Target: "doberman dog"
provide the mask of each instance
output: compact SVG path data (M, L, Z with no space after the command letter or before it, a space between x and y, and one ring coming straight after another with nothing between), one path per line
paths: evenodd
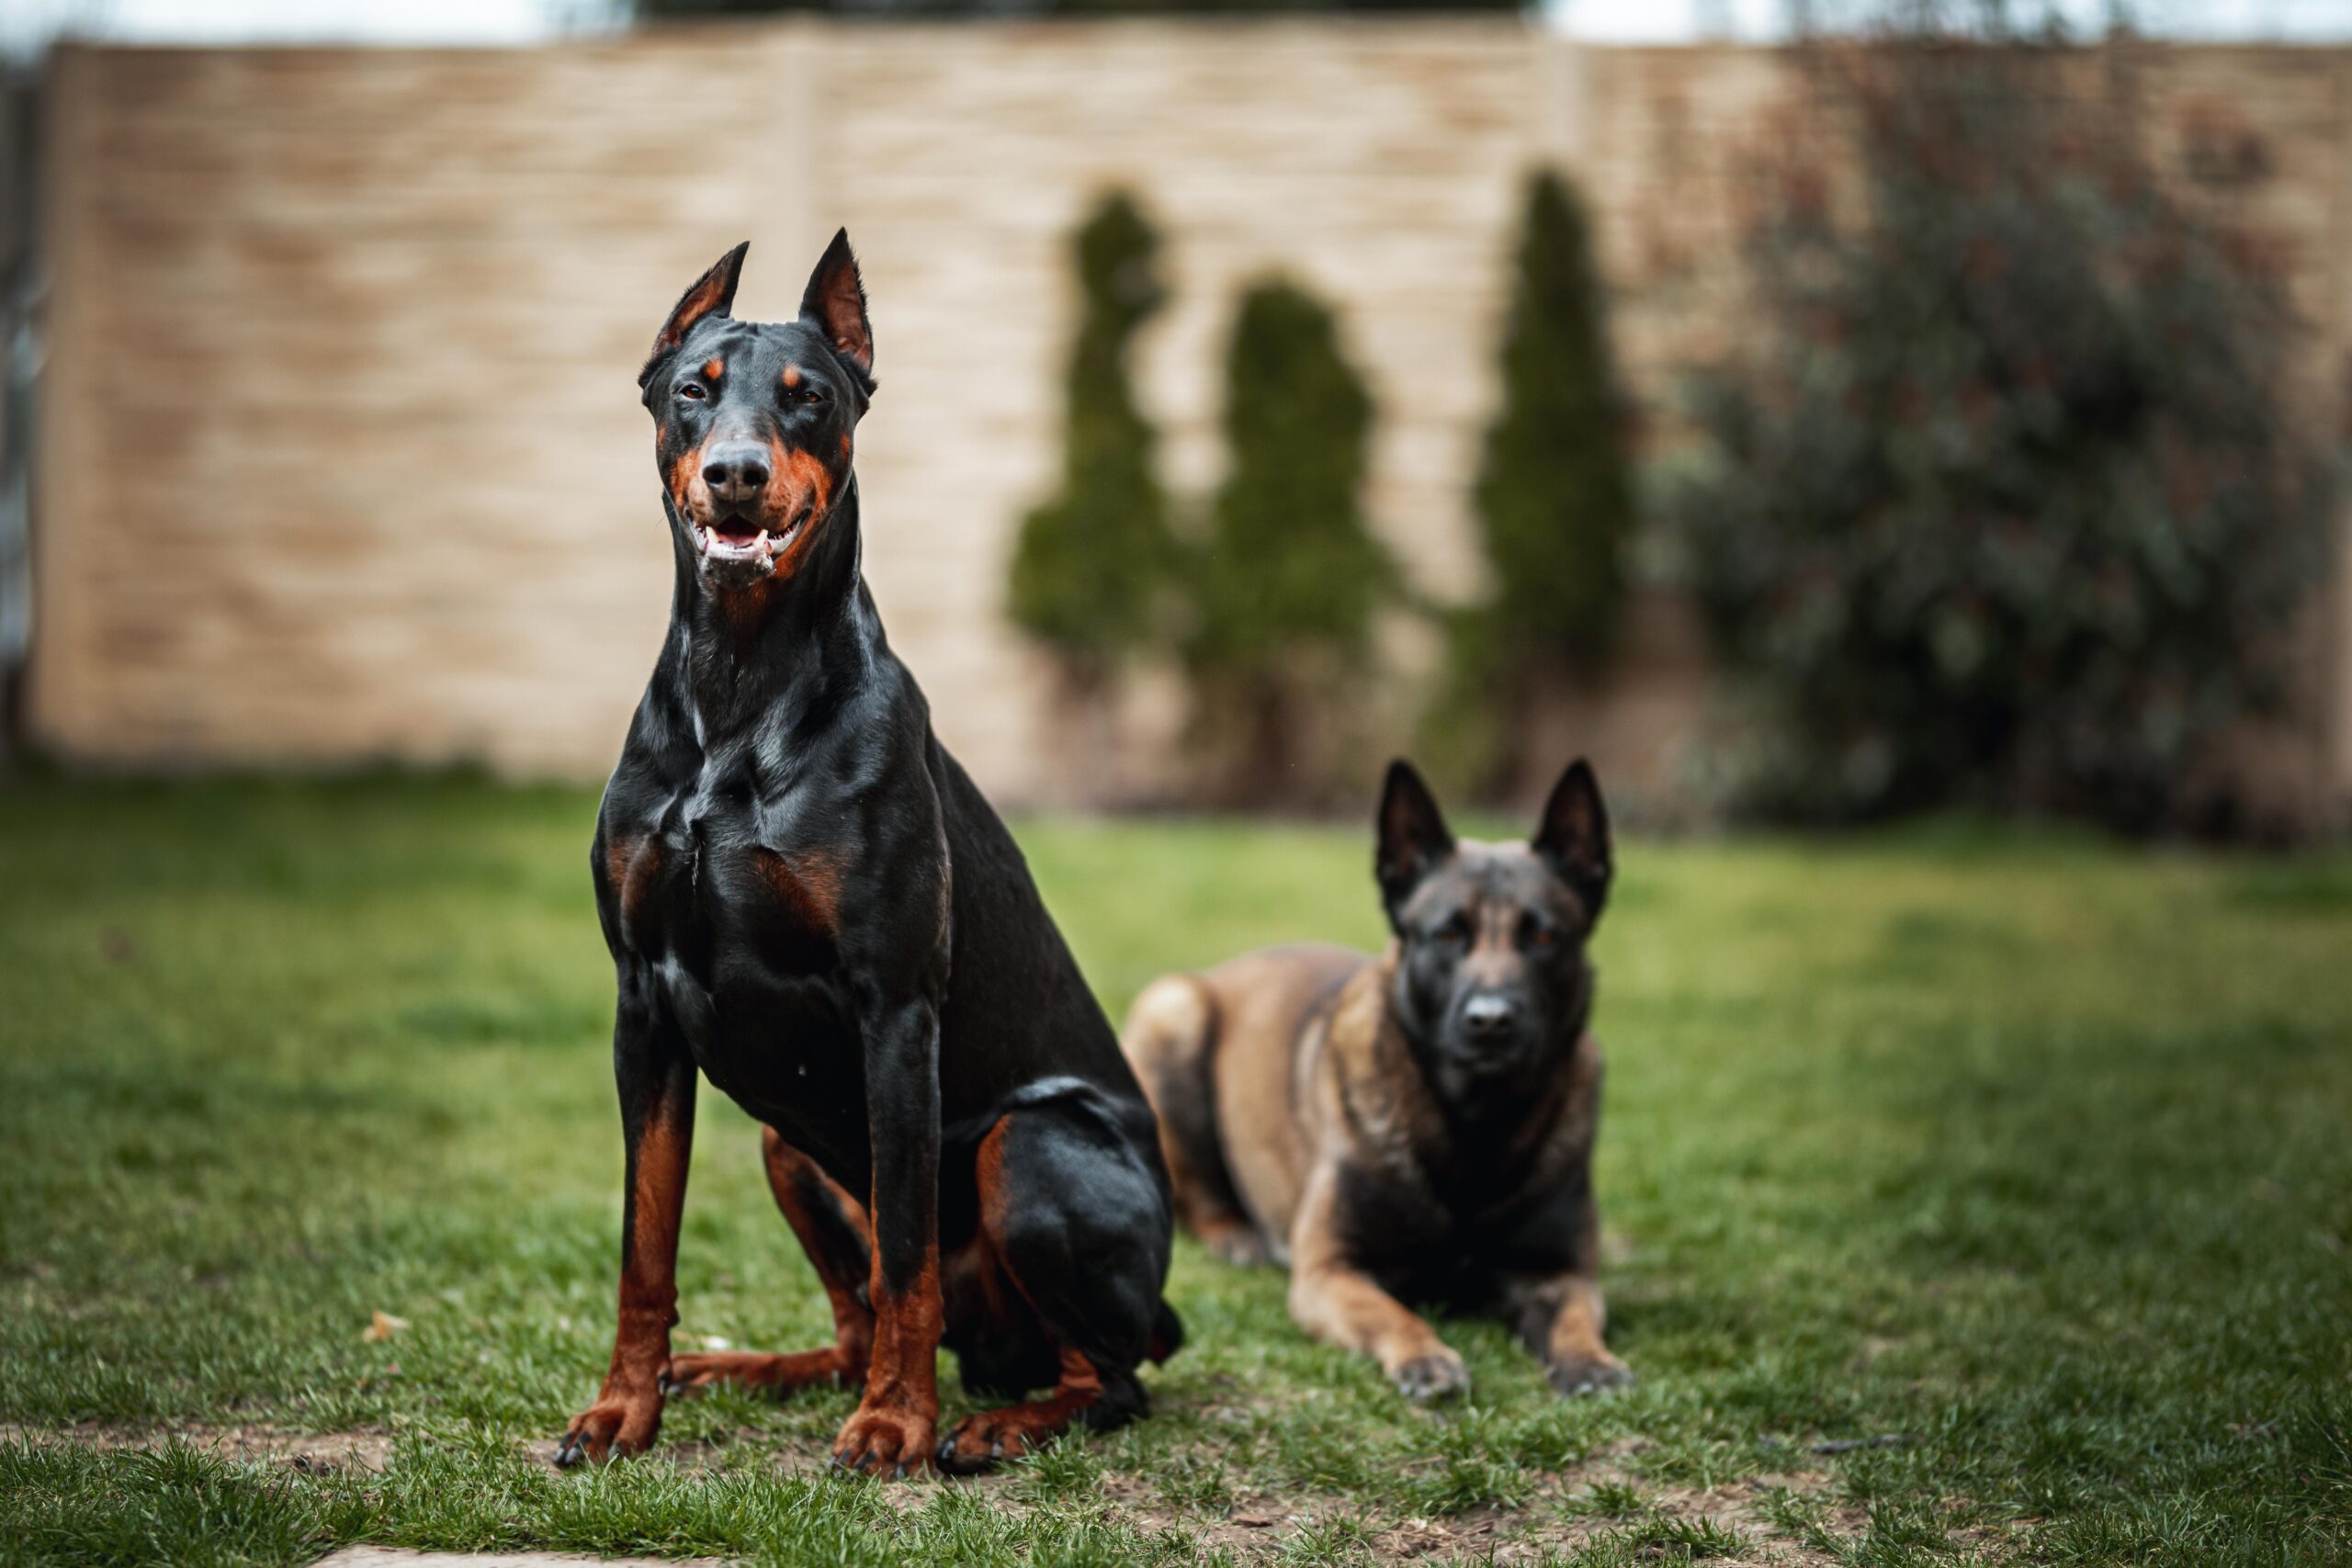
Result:
M1595 981L1585 950L1612 878L1604 803L1589 766L1578 760L1559 779L1527 845L1456 842L1419 774L1402 760L1391 765L1378 818L1377 879L1395 940L1379 958L1325 946L1274 949L1247 954L1203 974L1163 976L1137 996L1122 1040L1153 1099L1182 1222L1229 1261L1287 1261L1292 1315L1314 1336L1374 1356L1399 1390L1417 1399L1458 1393L1469 1384L1465 1364L1405 1302L1424 1301L1501 1315L1546 1364L1554 1387L1567 1394L1631 1382L1633 1374L1602 1345L1603 1304L1596 1278L1599 1224L1589 1176L1602 1064L1588 1028Z
M835 1439L833 1462L861 1472L970 1471L1035 1447L1072 1423L1113 1427L1148 1409L1137 1367L1175 1350L1182 1325L1162 1297L1173 1220L1149 1107L1003 824L933 734L924 696L889 647L864 578L853 434L874 392L874 343L861 276L843 231L815 267L796 321L755 324L730 316L746 245L738 245L688 289L662 328L639 382L652 419L675 571L671 626L600 808L591 863L602 927L618 973L614 1052L627 1163L617 1335L602 1393L562 1438L558 1463L644 1450L655 1438L666 1394L727 1381L775 1391L862 1379L864 1397ZM699 1073L760 1121L773 1195L829 1292L835 1342L800 1354L673 1354L674 1268ZM1007 1401L1049 1386L1047 1397L968 1416L939 1440L934 1358L941 1343L956 1351L967 1389Z

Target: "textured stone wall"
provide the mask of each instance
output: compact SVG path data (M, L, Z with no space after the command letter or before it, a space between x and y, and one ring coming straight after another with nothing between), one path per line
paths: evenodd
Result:
M595 777L614 753L666 616L669 565L634 370L668 302L729 243L753 241L740 312L786 314L826 234L846 222L867 267L882 390L860 436L869 574L894 639L931 694L940 732L1000 797L1030 804L1144 796L1166 787L1177 737L1171 693L1148 679L1111 731L1070 728L1047 671L1002 620L1003 567L1021 513L1056 477L1060 370L1074 303L1066 238L1097 191L1134 187L1162 227L1175 300L1143 343L1144 401L1164 428L1169 479L1196 492L1216 479L1219 355L1238 284L1280 269L1332 297L1382 412L1370 505L1408 570L1440 595L1472 590L1479 570L1463 498L1486 417L1520 187L1529 166L1555 159L1583 179L1598 212L1622 350L1640 396L1665 408L1676 368L1738 330L1729 245L1756 148L1783 130L1791 81L1780 57L1739 50L1583 50L1510 24L1319 22L917 27L793 23L676 31L532 51L64 51L50 100L48 241L56 264L31 699L38 736L88 762L244 764L480 759L508 772ZM2245 196L2279 232L2312 326L2312 397L2341 399L2352 309L2352 51L2196 50L2156 59L2153 88L2196 167L2261 168ZM1639 787L1665 788L1706 686L1684 615L1661 601L1637 617L1637 657L1613 688L1577 695L1561 735ZM2305 791L2352 786L2352 691L2338 607L2314 635L2313 716L2287 743Z

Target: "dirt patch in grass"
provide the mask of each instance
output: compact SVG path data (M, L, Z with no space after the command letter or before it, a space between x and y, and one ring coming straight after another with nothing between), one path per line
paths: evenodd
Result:
M1272 1561L1316 1545L1378 1563L1469 1559L1503 1564L1526 1563L1621 1538L1656 1548L1662 1557L1684 1547L1694 1557L1737 1555L1743 1561L1800 1568L1826 1568L1839 1559L1791 1535L1772 1519L1764 1502L1791 1478L1744 1482L1710 1491L1681 1489L1645 1492L1640 1507L1620 1515L1581 1512L1575 1499L1589 1486L1591 1472L1577 1471L1545 1481L1524 1507L1480 1508L1452 1516L1399 1516L1329 1495L1242 1495L1228 1510L1169 1509L1150 1503L1148 1483L1117 1475L1105 1478L1112 1518L1149 1534L1170 1530L1205 1548L1226 1548L1242 1561ZM1823 1510L1819 1524L1830 1537L1858 1540L1868 1532L1867 1516L1860 1510Z
M328 1473L346 1468L382 1471L390 1463L393 1440L390 1432L379 1427L322 1434L290 1431L266 1425L227 1427L200 1425L163 1427L130 1427L96 1424L60 1428L45 1428L0 1424L0 1440L76 1446L101 1450L157 1449L175 1439L235 1461L277 1464L311 1473Z
M882 1495L896 1510L921 1510L943 1485L969 1489L1008 1517L1074 1507L1147 1536L1175 1534L1203 1551L1223 1549L1245 1563L1318 1554L1378 1564L1475 1560L1510 1566L1622 1540L1642 1556L1678 1560L1720 1558L1793 1568L1830 1568L1840 1560L1827 1543L1861 1541L1871 1531L1867 1510L1836 1502L1827 1471L1800 1470L1746 1478L1707 1489L1649 1481L1624 1462L1647 1445L1632 1438L1611 1445L1584 1463L1539 1477L1522 1506L1419 1515L1329 1492L1250 1489L1244 1481L1214 1505L1174 1505L1158 1476L1105 1467L1079 1489L1047 1485L1041 1472L1017 1464L978 1477L920 1480L888 1486ZM831 1467L825 1446L752 1441L665 1442L632 1463L662 1465L690 1475L749 1467L783 1476L808 1476ZM540 1462L551 1461L554 1442L526 1444L525 1450ZM1969 1543L1989 1551L2000 1543L1988 1538Z
M1583 1463L1535 1477L1522 1505L1419 1514L1327 1491L1253 1489L1238 1476L1214 1503L1171 1501L1164 1476L1103 1467L1077 1487L1050 1481L1051 1450L1038 1465L1014 1465L982 1477L920 1481L888 1487L882 1495L897 1510L922 1509L944 1484L970 1489L1006 1516L1076 1509L1147 1536L1174 1535L1200 1551L1225 1550L1245 1563L1302 1556L1381 1564L1471 1560L1510 1566L1616 1543L1631 1557L1683 1560L1731 1559L1789 1568L1829 1568L1840 1560L1832 1546L1859 1542L1871 1534L1868 1510L1838 1501L1826 1471L1804 1470L1745 1478L1708 1489L1657 1483L1626 1462L1646 1445L1634 1438L1612 1444ZM0 1424L0 1439L101 1450L156 1449L175 1439L233 1461L324 1475L350 1468L379 1472L390 1465L394 1439L385 1429L307 1434L265 1425L133 1427L96 1425L50 1429ZM746 1470L798 1478L829 1469L825 1447L747 1439L667 1441L630 1464L657 1466L690 1477ZM1996 1558L2014 1534L1979 1527L1957 1534L1956 1543ZM551 1463L554 1441L517 1443L517 1451L542 1464Z
M1827 1544L1860 1540L1870 1533L1867 1511L1832 1502L1830 1475L1816 1471L1759 1476L1709 1489L1648 1484L1611 1454L1540 1478L1521 1506L1481 1506L1455 1514L1412 1514L1331 1493L1236 1489L1227 1502L1199 1506L1170 1506L1159 1481L1111 1469L1084 1495L1107 1522L1149 1535L1174 1533L1204 1551L1224 1549L1244 1562L1305 1556L1384 1563L1469 1560L1516 1565L1621 1539L1643 1556L1680 1559L1727 1557L1791 1568L1829 1568L1840 1560ZM975 1487L998 1509L1015 1514L1041 1505L1023 1472L1015 1470L952 1483Z

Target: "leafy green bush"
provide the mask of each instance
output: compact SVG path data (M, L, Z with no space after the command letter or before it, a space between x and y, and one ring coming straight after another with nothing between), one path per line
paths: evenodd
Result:
M1153 267L1158 239L1132 199L1115 192L1103 199L1075 237L1074 254L1085 305L1069 364L1064 479L1060 493L1024 518L1011 569L1009 609L1015 623L1054 649L1082 684L1098 684L1125 658L1147 647L1158 633L1161 603L1175 570L1175 545L1169 527L1167 501L1154 471L1154 433L1136 405L1126 363L1133 336L1165 297Z
M1301 739L1310 715L1353 684L1365 662L1377 612L1397 591L1394 562L1368 529L1360 502L1374 411L1367 390L1342 354L1334 316L1319 300L1292 283L1271 279L1250 287L1241 299L1228 353L1224 419L1230 468L1217 494L1192 578L1196 622L1185 650L1204 732L1224 742L1236 797L1261 802L1297 795Z
M2080 815L2134 830L2155 830L2211 809L2215 741L2277 694L2286 629L2324 558L2326 489L2279 386L2297 327L2261 252L2158 179L2125 81L2083 77L2080 53L2036 45L1914 38L1815 61L1838 138L1782 171L1781 198L1750 235L1756 346L1705 378L1699 405L1705 452L1672 501L1721 654L1756 701L1761 737L1744 776L1748 803L1780 814L1844 818L1951 804ZM1840 222L1831 193L1856 173L1860 219Z
M1445 669L1423 727L1424 751L1461 788L1482 792L1507 784L1520 764L1510 746L1532 677L1545 668L1593 666L1611 649L1626 597L1625 547L1636 516L1623 414L1606 331L1604 296L1581 203L1559 175L1545 170L1532 180L1502 355L1503 407L1487 434L1473 501L1496 588L1489 601L1447 617Z

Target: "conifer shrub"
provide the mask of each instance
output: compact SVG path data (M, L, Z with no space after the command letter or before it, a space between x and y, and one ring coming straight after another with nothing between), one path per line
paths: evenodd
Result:
M1334 315L1320 300L1292 282L1271 278L1250 287L1239 303L1227 355L1224 418L1229 468L1214 502L1192 570L1193 624L1184 652L1193 683L1199 732L1219 743L1228 795L1236 803L1272 804L1314 797L1320 786L1305 744L1320 716L1361 694L1379 611L1397 593L1395 564L1370 530L1361 502L1374 410L1364 383L1344 356Z
M1610 649L1622 615L1626 588L1625 545L1635 520L1634 487L1626 447L1626 423L1606 331L1605 298L1582 205L1561 177L1547 170L1532 181L1502 355L1503 407L1487 435L1474 494L1476 513L1496 578L1493 615L1500 638L1521 659L1592 661Z
M1604 289L1594 262L1589 223L1577 196L1557 174L1544 170L1531 180L1501 357L1502 403L1486 436L1473 494L1474 509L1494 583L1490 599L1445 616L1446 664L1423 726L1423 748L1438 773L1456 788L1483 793L1508 788L1522 762L1511 747L1532 684L1545 671L1589 674L1600 665L1614 645L1627 594L1627 543L1636 522L1635 488L1627 449L1627 422L1610 349Z
M1155 471L1155 433L1136 404L1128 362L1134 336L1165 298L1154 266L1159 240L1134 200L1121 192L1105 197L1076 234L1072 249L1084 305L1069 367L1063 481L1057 493L1024 517L1011 566L1008 609L1015 624L1053 649L1080 687L1098 687L1126 660L1151 648L1162 635L1177 560L1167 501Z

